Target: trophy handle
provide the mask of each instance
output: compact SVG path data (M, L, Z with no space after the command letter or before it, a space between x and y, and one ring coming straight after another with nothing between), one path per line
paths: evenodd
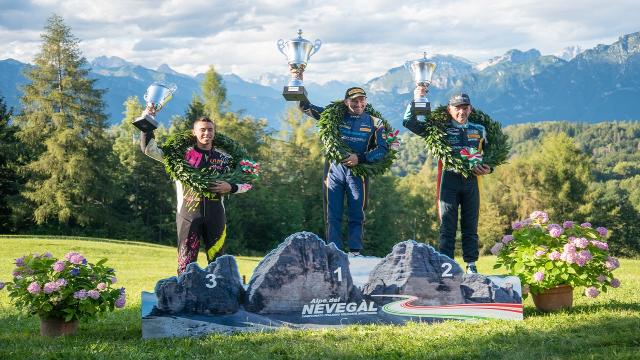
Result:
M283 50L285 47L285 41L283 39L279 39L277 43L278 50L286 57L287 55Z
M319 39L316 39L314 43L313 49L314 50L310 53L309 58L317 52L320 48L322 43L321 42Z

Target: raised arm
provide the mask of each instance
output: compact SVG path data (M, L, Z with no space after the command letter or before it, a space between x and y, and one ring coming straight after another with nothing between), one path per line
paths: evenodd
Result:
M425 132L426 124L425 122L418 121L417 117L411 110L411 104L409 104L406 109L403 120L403 126L412 132L420 136L425 136Z
M317 120L319 120L322 112L324 111L324 108L312 104L308 101L299 101L298 104L299 109L305 114Z
M162 162L163 154L162 150L158 146L157 142L156 142L153 130L148 132L142 132L140 138L140 144L142 152L146 155L158 161Z

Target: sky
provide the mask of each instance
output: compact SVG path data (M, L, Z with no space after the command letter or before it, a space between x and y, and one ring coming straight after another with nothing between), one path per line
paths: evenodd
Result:
M193 75L204 72L212 64L220 73L233 73L251 81L266 73L287 75L287 59L277 50L277 39L287 40L297 36L297 29L304 29L303 37L312 41L319 38L323 45L310 60L305 75L305 80L322 83L332 80L365 82L407 61L421 57L422 53L455 55L478 63L500 55L511 49L527 50L535 48L546 54L558 54L568 46L579 46L585 49L601 44L611 44L623 35L639 31L640 0L581 1L507 0L391 1L371 0L334 1L258 0L249 1L187 0L112 0L108 1L44 0L0 0L0 59L12 58L24 62L31 62L39 50L41 33L48 17L55 13L63 17L73 33L80 41L80 49L88 60L101 56L116 56L151 69L165 63L178 72Z

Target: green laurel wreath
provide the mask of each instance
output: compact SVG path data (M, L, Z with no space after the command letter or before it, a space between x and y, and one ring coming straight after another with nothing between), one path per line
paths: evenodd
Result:
M343 101L339 100L333 102L324 109L317 123L319 130L319 135L325 155L329 161L341 162L350 153L355 153L341 138L339 127L347 111L347 108ZM389 148L386 154L381 160L371 163L362 163L350 168L353 175L358 176L373 176L381 174L388 170L396 158L397 150ZM381 120L384 126L385 136L394 131L390 124L368 103L365 108L365 112Z
M216 181L225 181L231 184L244 183L250 183L257 179L257 176L243 170L242 161L251 161L245 149L235 141L221 133L216 133L214 139L214 144L215 148L221 149L231 157L230 164L231 171L220 173L207 168L203 168L197 169L191 166L184 158L186 152L189 148L194 146L196 140L191 131L192 130L189 130L171 135L161 147L164 154L163 159L165 165L165 169L172 179L180 181L187 187L189 191L206 197L213 200L216 194L209 190L209 185Z
M447 110L447 105L441 105L432 112L425 124L425 133L424 140L426 144L426 150L434 157L442 161L444 168L450 169L460 173L466 177L470 177L472 173L461 157L455 155L446 139L445 127L450 123L451 117ZM502 132L501 124L482 111L473 109L468 119L468 121L484 126L487 133L488 141L483 149L483 163L494 168L505 163L510 150L510 146L508 142L508 136Z

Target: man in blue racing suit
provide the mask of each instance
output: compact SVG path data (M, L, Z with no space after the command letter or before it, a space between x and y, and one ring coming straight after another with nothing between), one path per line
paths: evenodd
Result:
M348 246L350 255L359 257L363 248L363 231L367 201L369 195L368 178L356 176L351 173L351 168L359 164L375 162L383 159L388 150L388 145L383 136L384 132L384 127L381 120L374 117L364 111L367 104L366 92L361 87L353 87L346 90L344 101L347 111L339 127L341 138L352 151L340 162L326 161L323 179L323 199L325 222L326 240L335 244L338 248L343 249L341 232L344 198L346 193L348 212ZM305 114L318 120L325 108L314 105L307 101L301 101L298 106Z
M461 212L460 222L461 224L463 260L467 263L467 273L477 273L476 262L479 256L477 231L479 215L480 198L478 182L478 176L489 174L493 170L488 165L480 164L470 169L474 175L467 178L451 169L443 169L442 161L438 161L437 202L440 221L439 238L440 252L453 259L459 207ZM460 151L465 148L473 148L481 152L483 145L488 143L485 129L482 125L469 122L468 118L472 110L468 94L456 94L450 98L447 109L451 118L449 124L445 127L446 139L452 149L453 155L459 157ZM403 124L407 129L420 136L425 136L426 123L418 121L409 104L405 112ZM418 86L415 91L416 96L425 97L427 89L423 86Z

